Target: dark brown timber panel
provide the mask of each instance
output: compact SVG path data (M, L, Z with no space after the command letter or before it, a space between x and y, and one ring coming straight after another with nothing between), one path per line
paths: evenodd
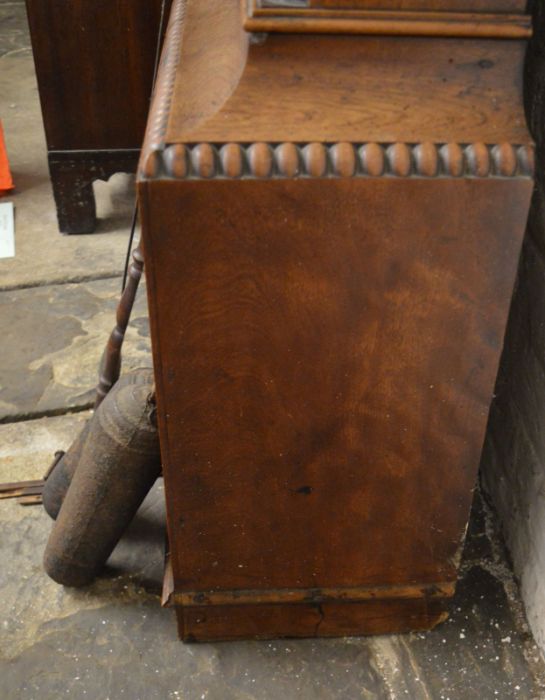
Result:
M160 422L176 590L301 588L412 584L454 580L456 556L464 534L496 372L531 187L531 179L412 179L380 178L257 181L153 182L145 185L144 220L153 222L153 234L146 239Z
M179 635L188 641L206 641L212 639L227 640L280 637L347 636L362 634L384 634L394 632L406 632L431 628L446 618L446 600L425 601L427 600L376 600L364 604L344 603L330 603L318 605L249 605L191 608L181 611L178 617Z

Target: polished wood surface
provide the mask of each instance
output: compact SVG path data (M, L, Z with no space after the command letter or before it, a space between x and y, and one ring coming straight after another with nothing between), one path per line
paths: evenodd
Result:
M366 634L429 628L445 619L457 572L533 184L532 148L522 109L523 41L270 34L262 44L251 43L242 25L238 0L177 0L173 11L139 171L139 185L172 566L165 584L165 600L176 606L181 637L190 640Z
M222 22L215 29L210 43L197 31L185 35L165 138L166 142L233 141L410 141L510 142L523 143L529 140L521 97L521 65L524 59L525 41L454 40L383 37L330 37L270 35L264 44L251 46L246 58L247 35L230 29ZM211 24L211 9L204 4L188 10L188 21L204 29ZM218 58L224 45L231 47L225 58ZM231 21L238 22L238 15L231 5ZM215 66L212 77L205 79L211 63ZM347 71L347 65L357 65L359 70ZM227 3L220 11L229 17Z
M150 188L154 224L161 233L160 245L149 243L150 277L157 294L155 338L160 348L160 409L170 438L166 455L165 476L173 517L183 517L183 527L172 532L173 566L180 587L194 590L254 588L304 588L448 581L455 578L454 561L461 542L493 388L524 222L519 215L528 205L532 181L484 180L474 183L452 180L395 180L263 181L158 183ZM449 536L437 536L434 525ZM494 265L486 263L494 250Z

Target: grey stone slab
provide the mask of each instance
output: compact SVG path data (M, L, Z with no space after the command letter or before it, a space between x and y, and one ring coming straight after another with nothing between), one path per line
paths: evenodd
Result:
M0 289L118 275L122 272L135 197L133 177L123 174L114 175L108 182L96 181L95 189L99 222L96 234L65 237L58 232L55 207L49 178L45 140L32 55L29 48L0 57L0 118L3 124L11 169L16 189L0 200L13 202L15 206L15 258L0 259ZM0 28L2 24L2 11L12 10L11 6L0 7Z
M49 465L52 456L56 450L65 450L71 443L77 433L91 414L87 412L77 414L30 421L7 425L0 425L0 482L8 482L41 478ZM16 517L16 522L26 514L25 508L13 508L6 511L2 505L0 511L3 522L7 522L6 517L7 512Z
M0 683L2 700L56 700L60 697L145 700L278 700L466 700L470 698L539 700L545 697L543 665L526 625L518 591L498 540L492 515L477 498L463 561L463 574L449 621L430 633L355 639L301 640L184 645L177 640L174 613L159 606L164 534L163 484L159 481L114 553L103 575L92 585L81 590L65 589L50 581L41 569L41 559L51 522L40 507L24 508L13 501L0 501L0 561ZM84 416L65 416L0 426L0 481L40 476L55 448L66 447L82 424Z
M99 361L110 333L115 324L115 313L120 294L120 278L73 284L53 285L0 292L0 336L2 340L2 361L0 365L0 421L4 422L22 417L60 413L89 406L92 402L97 381ZM139 293L124 345L124 369L151 365L150 348L145 291L142 287Z
M0 58L8 54L13 55L17 53L26 52L30 51L30 40L26 16L26 9L24 3L18 3L5 1L0 3Z

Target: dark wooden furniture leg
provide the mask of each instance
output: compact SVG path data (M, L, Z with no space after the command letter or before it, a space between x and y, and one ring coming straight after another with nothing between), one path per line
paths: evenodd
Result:
M57 212L60 233L75 234L93 233L96 226L96 212L93 183L97 179L107 179L117 172L135 172L139 154L137 149L122 150L83 152L50 152L48 157L50 172Z

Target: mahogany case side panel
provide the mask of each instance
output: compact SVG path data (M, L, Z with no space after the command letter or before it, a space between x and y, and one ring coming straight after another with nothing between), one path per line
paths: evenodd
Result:
M381 178L349 179L158 181L141 184L149 291L174 577L176 590L280 589L411 584L454 580L491 399L531 188L530 178Z

